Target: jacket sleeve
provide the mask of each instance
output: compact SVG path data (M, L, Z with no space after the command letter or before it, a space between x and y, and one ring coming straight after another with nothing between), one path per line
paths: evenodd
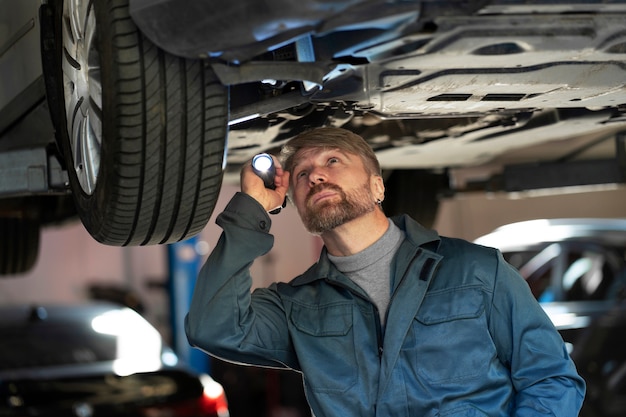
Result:
M223 231L217 244L199 273L188 314L185 319L185 331L190 344L212 355L230 361L262 366L298 368L288 333L285 315L280 298L274 288L258 289L251 295L251 284L250 267L256 258L268 252L273 247L273 236L269 234L271 219L255 200L243 193L237 193L218 217L216 221Z
M585 384L583 379L579 376L560 335L547 315L533 296L526 282L513 267L506 263L499 252L497 252L497 263L490 324L490 330L496 343L501 361L510 368L512 381L516 392L514 412L510 415L517 417L527 417L545 415L560 417L578 416L585 394Z

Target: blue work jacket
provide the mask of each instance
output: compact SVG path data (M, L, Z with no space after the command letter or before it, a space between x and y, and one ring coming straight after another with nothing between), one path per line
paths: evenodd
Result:
M245 194L237 193L216 221L224 229L217 245L200 272L185 325L189 342L212 355L233 362L292 369L302 373L308 401L316 417L347 416L427 417L444 416L502 417L577 416L584 397L585 386L567 352L563 340L516 270L506 263L498 251L461 240L441 237L406 216L392 219L407 234L393 261L391 275L391 296L384 332L376 308L364 291L335 268L323 249L318 263L288 283L276 283L251 293L250 265L273 247L273 237L269 232L271 220L259 204Z

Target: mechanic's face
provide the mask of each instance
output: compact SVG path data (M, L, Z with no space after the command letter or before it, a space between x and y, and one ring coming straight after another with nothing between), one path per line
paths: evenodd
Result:
M291 178L294 203L307 230L314 234L320 234L375 210L377 197L382 199L382 183L382 178L368 174L360 156L334 149L318 149L312 148L301 152L293 169Z

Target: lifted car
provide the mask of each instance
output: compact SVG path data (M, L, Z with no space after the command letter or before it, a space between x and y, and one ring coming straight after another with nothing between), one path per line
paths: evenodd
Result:
M239 166L260 151L275 152L287 140L305 129L325 125L342 126L360 134L375 148L385 172L387 194L384 204L388 214L406 211L428 226L436 216L438 195L467 190L506 191L625 182L626 80L626 4L620 1L588 2L503 0L485 1L437 0L251 1L116 0L97 2L78 0L0 0L1 24L7 35L0 47L0 214L0 229L5 237L0 244L0 273L18 273L34 264L40 225L67 217L74 209L91 235L103 244L138 245L175 242L200 232L210 217L223 180L236 181Z

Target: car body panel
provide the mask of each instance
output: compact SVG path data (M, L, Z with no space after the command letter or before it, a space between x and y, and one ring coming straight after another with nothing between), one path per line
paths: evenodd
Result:
M226 0L212 1L204 0L191 3L179 0L131 0L129 4L131 15L144 34L165 50L171 53L192 58L212 56L221 57L233 62L245 61L262 52L273 49L302 35L329 31L341 27L363 26L363 21L376 20L385 15L396 15L402 11L419 9L418 1L397 2L352 0L333 1L315 0L299 1L295 0L247 1L234 3Z
M40 0L27 0L16 2L9 0L0 0L0 10L6 10L11 9L12 13L0 13L0 79L12 81L0 83L0 134L14 121L37 102L45 99L45 89L41 78L42 72L40 49L40 24L38 14Z
M531 220L509 224L498 228L489 234L477 238L475 242L482 245L496 247L505 252L515 251L533 245L538 246L547 242L556 242L581 239L592 241L597 240L618 246L626 244L626 219L580 218L574 219L541 219Z

